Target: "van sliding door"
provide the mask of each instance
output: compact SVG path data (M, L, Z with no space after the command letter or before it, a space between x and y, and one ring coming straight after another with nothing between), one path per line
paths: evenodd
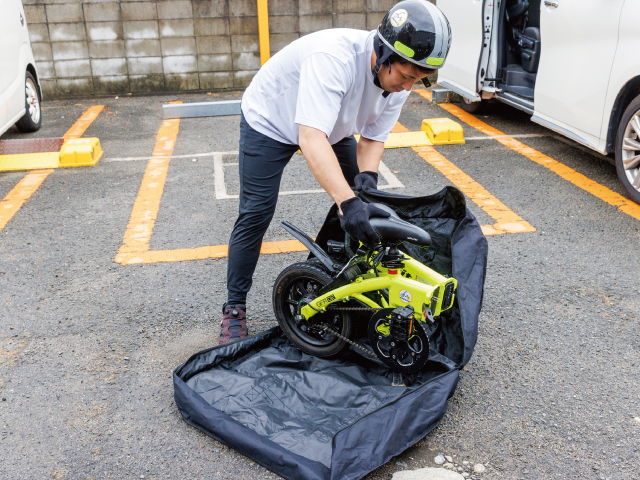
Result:
M541 40L541 56L535 85L534 102L535 111L532 120L568 136L595 149L601 129L605 98L618 39L618 29L622 7L625 0L542 0L540 16Z
M478 93L478 73L480 69L479 64L484 43L489 45L489 41L483 41L483 13L484 3L489 3L493 8L493 0L437 0L437 5L443 12L449 21L452 33L452 43L444 65L438 72L438 84L443 86L473 101L477 101L481 99Z

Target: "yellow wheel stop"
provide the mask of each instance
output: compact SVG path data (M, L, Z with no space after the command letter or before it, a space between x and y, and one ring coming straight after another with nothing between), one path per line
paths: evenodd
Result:
M60 151L60 156L59 167L69 167L92 166L98 162L103 153L101 149L99 138L92 137L90 138L84 138L68 140L62 147Z
M93 137L89 138L84 138L68 140L62 146L59 152L42 152L0 155L0 171L15 171L69 167L94 166L102 156L103 152L98 138Z
M462 126L456 122L448 118L438 118L434 119L423 119L421 130L425 132L427 136L433 145L454 144L461 144L465 143Z

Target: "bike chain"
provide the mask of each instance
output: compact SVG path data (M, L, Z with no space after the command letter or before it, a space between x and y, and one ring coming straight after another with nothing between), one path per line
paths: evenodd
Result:
M332 329L327 323L319 325L322 329L335 336L358 349L371 358L379 361L378 357L367 349L359 344L344 336ZM382 309L381 308L363 307L346 307L328 306L326 310L329 311L363 311L376 312Z
M335 307L330 305L326 310L329 311L367 311L376 312L382 309L383 308L361 307Z
M341 339L351 345L360 350L368 356L374 359L379 361L378 357L367 349L359 344L342 335L334 330L327 324L321 324L320 327L324 330L333 335Z

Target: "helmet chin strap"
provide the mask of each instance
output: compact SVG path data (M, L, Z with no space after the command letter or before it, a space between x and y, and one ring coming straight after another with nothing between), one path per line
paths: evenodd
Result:
M381 66L386 64L389 69L389 73L391 73L391 65L389 62L389 58L394 52L383 42L379 38L378 34L376 33L373 39L373 47L376 54L376 64L373 70L374 85L383 90L382 96L385 98L392 93L384 90L380 83L378 76Z

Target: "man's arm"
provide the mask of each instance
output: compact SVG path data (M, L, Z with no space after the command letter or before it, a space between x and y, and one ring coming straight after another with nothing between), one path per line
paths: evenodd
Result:
M314 128L303 125L299 125L299 145L309 166L311 171L322 187L331 197L339 207L344 201L354 197L354 193L345 179L336 156L324 132ZM358 164L359 162L359 154L360 147L358 147Z
M366 244L373 245L379 243L380 239L378 234L370 223L370 218L374 217L389 218L389 213L371 204L366 204L359 198L355 196L344 177L338 161L325 133L320 130L303 125L299 125L299 145L306 159L313 174L323 188L337 204L339 209L339 218L341 226L351 237L357 239ZM365 166L371 166L379 164L379 158L374 162L375 156L370 153L369 148L375 149L377 147L365 147L366 159Z
M371 172L377 172L384 150L384 143L366 138L362 135L357 147L357 163L360 172L370 171Z

